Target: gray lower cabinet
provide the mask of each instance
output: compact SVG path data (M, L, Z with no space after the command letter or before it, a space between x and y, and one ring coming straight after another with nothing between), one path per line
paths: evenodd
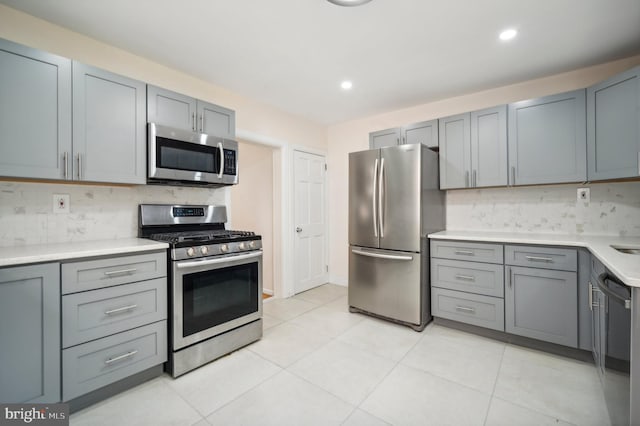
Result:
M505 330L510 333L571 347L577 347L578 340L577 319L577 277L575 272L542 269L512 266L506 266L505 273L506 277L505 290Z
M48 179L65 179L64 153L71 151L71 60L0 39L0 69L3 73L0 82L0 176Z
M438 288L432 288L432 313L434 316L466 323L482 327L501 331L505 331L504 304L504 299Z
M525 185L572 182L583 182L587 180L586 165L586 118L585 89L509 104L508 121L509 185Z
M67 179L100 182L142 184L146 183L146 85L142 82L121 76L74 61L73 66L73 154L68 160Z
M235 111L207 102L161 88L147 85L147 121L159 124L191 131L204 133L225 138L235 138Z
M167 360L167 342L166 321L162 321L130 330L67 349L62 351L63 384L63 401L68 401L94 390L105 386L156 365L161 364Z
M166 251L129 255L120 255L91 260L82 260L62 264L61 270L62 284L62 401L69 401L165 362L168 356L167 333L167 278Z
M445 118L440 120L439 124L440 162L440 189L447 189L498 186L507 186L507 109L506 105L499 106Z
M54 403L60 401L60 294L59 263L46 264L5 268L0 270L0 402L5 403Z
M587 89L587 122L588 180L593 181L611 179L635 177L640 176L640 67L636 67L611 78Z

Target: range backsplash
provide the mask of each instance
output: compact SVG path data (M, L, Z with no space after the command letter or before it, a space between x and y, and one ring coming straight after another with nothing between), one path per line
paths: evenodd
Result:
M13 182L0 182L0 247L30 244L53 243L134 237L138 234L138 204L144 203L197 204L227 204L228 188L217 189L164 186L106 186ZM53 194L70 194L70 214L53 214Z
M585 185L558 185L506 188L494 188L471 190L451 190L447 192L447 229L456 230L574 234L640 236L640 182L624 182L620 183L601 183ZM580 186L590 188L591 201L587 204L577 200L577 190Z

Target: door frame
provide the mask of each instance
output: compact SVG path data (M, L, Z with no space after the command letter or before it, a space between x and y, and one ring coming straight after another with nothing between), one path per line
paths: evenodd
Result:
M274 148L273 155L274 164L280 164L279 170L274 166L274 183L279 180L280 201L279 199L280 221L274 214L274 248L279 246L279 250L274 250L274 259L279 256L279 261L274 260L274 298L286 298L294 295L294 282L295 276L294 265L294 249L295 227L293 213L293 155L295 150L323 156L328 159L328 150L307 147L290 143L286 141L246 130L236 128L236 138L252 143L268 146ZM329 223L327 216L329 211L327 182L329 170L325 174L325 224L326 239L325 255L328 264L329 232ZM232 212L233 207L230 203L230 191L226 192L226 202ZM327 281L329 278L329 273L327 273Z
M290 219L289 230L291 249L291 261L290 265L292 276L290 292L283 297L293 296L295 293L295 255L294 251L296 234L295 229L296 225L295 220L295 172L294 161L296 152L304 153L321 156L324 158L325 167L327 164L328 151L324 150L311 148L298 145L294 145L291 147L289 189L291 197L290 210ZM329 248L328 205L328 189L327 185L328 179L328 168L327 166L323 177L324 183L324 190L323 199L324 210L323 214L325 223L324 229L325 241L324 248L325 270L324 275L326 282L329 282L329 273L328 269L329 253L328 246Z

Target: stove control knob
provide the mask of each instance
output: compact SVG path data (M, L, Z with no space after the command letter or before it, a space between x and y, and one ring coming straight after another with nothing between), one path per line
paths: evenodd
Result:
M195 249L193 247L189 247L186 251L187 255L191 257L195 255Z
M255 241L250 241L249 243L249 247L250 249L254 249L256 246L256 245Z
M208 247L206 246L201 246L200 249L200 253L203 255L207 255L209 251Z
M223 244L220 246L220 250L223 254L224 253L228 252L228 246L227 244Z
M246 246L244 242L240 242L242 243L239 243L239 249L241 250L245 250L246 248Z

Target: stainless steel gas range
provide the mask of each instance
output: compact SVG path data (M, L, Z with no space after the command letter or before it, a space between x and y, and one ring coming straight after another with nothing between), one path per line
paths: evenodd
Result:
M252 232L225 230L227 215L225 206L144 204L139 206L139 237L166 242L170 245L169 252L169 297L170 327L168 372L176 377L261 338L263 329L262 324L262 238Z

